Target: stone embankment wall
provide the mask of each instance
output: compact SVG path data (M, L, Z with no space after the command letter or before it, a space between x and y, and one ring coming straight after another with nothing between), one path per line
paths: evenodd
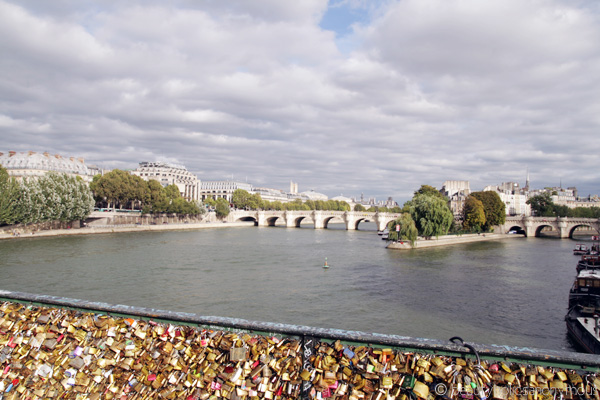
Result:
M417 241L415 241L413 247L409 241L391 242L387 247L388 249L405 250L442 246L465 243L516 238L523 238L523 235L507 234L487 233L483 234L452 235L428 238L419 237Z
M167 214L149 215L132 215L128 214L120 215L113 215L102 218L88 218L85 222L75 221L67 222L55 221L32 224L22 224L6 226L0 228L0 236L21 236L63 234L84 234L86 230L90 233L97 232L120 230L131 230L131 228L142 228L146 230L153 230L176 229L178 225L184 226L184 229L193 226L203 226L209 224L217 224L222 222L216 218L215 213L208 213L196 216L188 215ZM88 229L79 230L84 228Z
M0 304L0 392L4 399L189 399L338 399L342 400L419 399L516 399L525 397L574 399L586 395L598 398L600 379L596 376L597 368L576 371L527 363L523 364L500 360L478 362L480 358L430 354L387 348L326 342L313 338L309 344L294 337L275 335L262 336L241 331L236 332L155 322L8 302Z

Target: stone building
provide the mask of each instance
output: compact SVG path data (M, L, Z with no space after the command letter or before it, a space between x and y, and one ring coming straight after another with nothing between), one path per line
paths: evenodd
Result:
M140 162L138 168L130 173L136 175L147 181L151 179L158 181L164 187L171 185L175 185L178 187L182 197L189 201L199 200L199 182L197 176L188 171L184 166L161 162Z
M202 181L199 186L199 198L202 202L208 198L224 198L231 203L233 192L238 189L242 189L252 194L252 185L248 183L232 181L226 180L228 181Z
M43 176L50 172L64 173L72 177L80 177L84 182L88 183L92 181L94 172L87 167L83 158L68 157L64 157L58 154L51 155L49 152L39 153L33 151L21 152L10 151L7 153L0 152L0 165L7 170L9 175L19 180L26 178Z
M449 180L444 182L440 191L444 195L449 199L449 205L452 212L455 217L459 217L462 215L462 211L464 203L471 192L470 185L469 181Z

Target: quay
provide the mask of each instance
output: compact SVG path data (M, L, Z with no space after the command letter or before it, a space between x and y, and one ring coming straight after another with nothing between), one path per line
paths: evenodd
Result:
M254 321L167 311L0 290L0 391L5 399L31 398L110 399L252 399L401 399L405 395L422 399L434 398L445 399L464 395L481 400L517 390L538 396L584 394L595 397L600 389L600 358L596 355L504 346L464 343L459 337L446 341ZM462 387L454 383L473 382Z
M425 248L443 246L468 243L519 238L523 238L523 235L517 234L484 233L480 234L450 235L428 238L419 237L413 244L407 241L390 242L386 247L389 249L398 250L405 250Z

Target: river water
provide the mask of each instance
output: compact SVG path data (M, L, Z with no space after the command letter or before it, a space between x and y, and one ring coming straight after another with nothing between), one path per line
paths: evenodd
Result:
M573 351L564 322L569 289L575 277L576 257L571 254L575 241L546 238L520 238L407 251L388 251L372 225L363 222L359 231L347 231L338 226L322 230L306 228L256 227L109 234L8 240L0 241L0 289L11 290L162 309L253 320L442 339L460 335L464 340L478 343L522 346ZM330 268L322 268L326 257Z

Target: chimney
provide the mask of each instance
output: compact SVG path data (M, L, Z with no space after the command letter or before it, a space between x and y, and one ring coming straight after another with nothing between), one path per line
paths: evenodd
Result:
M4 153L0 152L0 157L4 155Z
M78 158L78 161L82 163L83 165L84 161L84 158Z
M70 160L73 161L75 160L74 157L69 157Z
M9 151L9 157L11 157L15 155L17 153L14 151Z
M44 156L49 157L49 153L47 151L43 153Z
M30 156L36 153L32 151L28 151L28 155Z
M59 154L55 154L54 157L57 159L61 159L62 158Z

